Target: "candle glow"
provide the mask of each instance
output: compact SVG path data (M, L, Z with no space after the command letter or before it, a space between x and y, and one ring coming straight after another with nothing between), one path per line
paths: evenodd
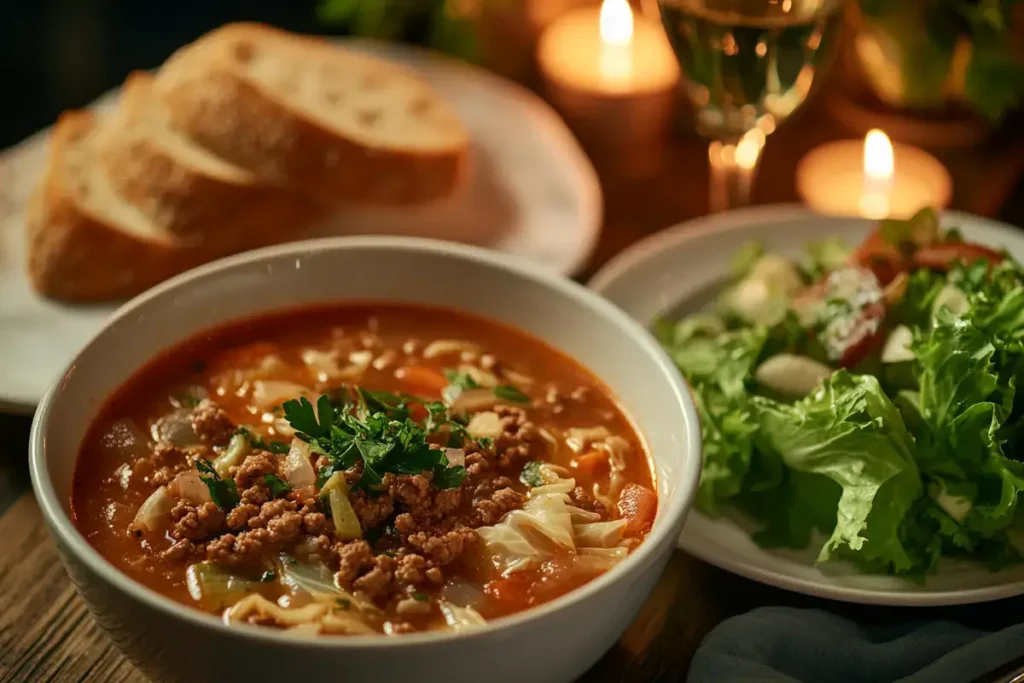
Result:
M883 131L872 128L865 137L863 161L863 184L859 203L861 214L867 218L879 219L887 217L890 213L890 203L894 174L894 151L891 141Z
M599 33L601 44L599 68L603 77L609 81L620 82L629 80L633 72L632 46L634 25L632 10L627 0L603 0L599 16Z

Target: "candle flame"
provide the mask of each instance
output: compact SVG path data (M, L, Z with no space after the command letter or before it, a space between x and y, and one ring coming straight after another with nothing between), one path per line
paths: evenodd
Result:
M890 214L890 197L894 175L894 151L891 141L883 131L872 128L865 137L863 162L863 186L859 204L861 213L865 218L876 219L884 218Z
M873 179L886 180L891 179L894 173L894 153L891 141L883 131L876 129L872 129L867 134L865 138L863 163L865 176Z
M599 19L599 29L602 42L608 45L621 46L628 46L632 41L634 29L634 23L632 10L627 0L604 0L601 7Z

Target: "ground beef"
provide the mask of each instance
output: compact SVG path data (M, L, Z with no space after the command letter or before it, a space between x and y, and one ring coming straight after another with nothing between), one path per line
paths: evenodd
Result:
M343 585L350 585L362 572L373 564L373 555L369 546L365 541L359 540L346 543L339 543L334 546L333 552L337 555L339 562L339 567L336 577L339 583Z
M389 519L394 514L394 499L388 494L371 495L364 490L360 490L350 493L349 498L363 529L367 530L376 528Z
M498 405L493 409L499 416L503 431L501 435L495 440L494 452L498 467L508 468L521 462L530 456L531 446L539 436L535 426L527 417L526 411L522 408L503 405Z
M427 568L425 558L417 554L407 554L398 558L398 565L395 571L395 580L399 585L410 586L415 586L424 583L426 579L425 572Z
M432 535L425 531L415 532L406 538L406 544L421 554L434 566L446 566L457 559L478 540L477 532L467 527L458 524L453 530L436 535Z
M582 509L600 514L603 517L607 517L609 512L606 505L597 499L583 487L577 486L570 493L570 499L573 505Z
M183 539L176 542L164 551L160 553L160 557L165 560L176 562L184 561L191 558L199 559L206 553L206 545L201 543L196 543L187 539Z
M481 479L474 485L473 496L474 500L489 498L497 489L510 488L514 486L514 482L508 477L502 476Z
M222 529L225 521L225 516L223 512L215 503L207 502L197 506L180 500L171 511L171 517L174 524L169 533L171 537L177 541L194 541L211 537Z
M421 525L438 523L459 509L462 503L462 488L457 488L438 490L432 483L432 475L428 473L416 475L402 475L386 474L383 480L395 507L400 508L414 520L416 524Z
M373 558L374 567L351 584L354 590L364 593L371 598L383 598L388 596L393 590L394 571L397 564L396 560L387 555L381 554Z
M240 466L235 470L234 479L239 492L255 485L260 486L265 486L264 476L268 474L276 474L277 466L277 457L265 451L259 451L247 456Z
M210 399L203 399L194 410L191 417L192 427L196 434L202 441L212 444L220 445L226 443L234 433L237 428L221 407Z
M327 518L318 506L314 487L310 486L305 488L291 491L288 495L288 499L294 501L302 518L302 527L303 533L312 536L319 536L327 534L331 529L327 522Z
M247 526L250 519L258 515L263 504L270 500L270 492L264 481L259 481L257 484L243 490L240 495L240 503L227 514L226 523L229 529L236 531L242 530Z
M156 445L148 456L136 460L132 465L132 476L154 486L161 486L169 484L177 474L191 467L200 451L191 452L184 449L161 442Z
M510 488L504 488L497 491L489 498L479 500L474 503L474 510L470 518L470 525L474 527L492 525L498 523L507 512L523 507L524 495Z
M221 536L208 544L206 550L208 559L215 563L233 565L254 563L267 553L281 550L296 541L301 533L303 520L302 515L296 510L294 501L280 499L268 501L262 505L258 514L248 520L249 529L236 535L231 533Z

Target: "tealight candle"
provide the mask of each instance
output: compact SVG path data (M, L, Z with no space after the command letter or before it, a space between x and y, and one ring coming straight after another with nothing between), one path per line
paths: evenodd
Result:
M580 136L594 142L625 145L661 139L668 132L674 103L673 92L680 78L679 68L660 24L642 17L635 17L627 0L604 0L600 8L584 8L571 11L550 25L541 36L538 47L538 63L549 97Z
M815 148L800 161L797 170L796 184L799 193L808 206L821 213L841 215L856 215L874 219L889 217L907 218L924 206L944 208L951 198L952 182L949 173L937 159L923 150L907 145L893 144L885 133L876 129L869 132L864 140L848 140L829 143Z

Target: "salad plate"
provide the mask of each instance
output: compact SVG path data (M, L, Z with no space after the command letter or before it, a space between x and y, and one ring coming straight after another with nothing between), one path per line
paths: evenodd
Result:
M749 251L751 243L758 242L766 254L778 255L793 263L806 262L809 243L841 243L854 250L876 229L872 223L858 218L824 217L799 206L781 205L745 209L690 221L647 238L610 261L590 282L590 286L652 329L661 321L677 321L722 305L723 293L737 284L737 255ZM898 606L948 605L974 603L1024 594L1024 564L1009 564L995 572L981 562L943 554L933 566L896 577L890 568L879 574L867 570L855 553L834 552L828 561L817 562L823 546L831 546L829 529L815 529L803 550L790 543L755 542L754 535L766 525L726 504L713 516L694 508L679 540L679 547L700 559L747 578L797 592L843 601ZM782 400L752 399L758 405L781 405L780 412L794 416L790 437L804 440L804 450L819 449L819 444L848 436L815 428L812 403L817 399L826 412L837 410L840 383L864 380L864 386L873 386L891 411L867 426L885 432L896 422L903 433L904 452L918 448L895 407L879 386L885 385L860 364L848 373L828 368L817 389L803 398ZM960 233L949 238L1005 251L1018 262L1024 261L1024 233L1012 227L964 213L944 212L939 235L954 227ZM953 517L963 514L923 474L917 489L919 499ZM1024 535L1011 534L1007 543L1024 551ZM832 414L827 422L832 430L843 419ZM781 506L784 502L767 499L767 507ZM805 283L813 283L817 277L804 272ZM872 451L874 442L864 441L864 450ZM836 485L822 477L825 486Z

